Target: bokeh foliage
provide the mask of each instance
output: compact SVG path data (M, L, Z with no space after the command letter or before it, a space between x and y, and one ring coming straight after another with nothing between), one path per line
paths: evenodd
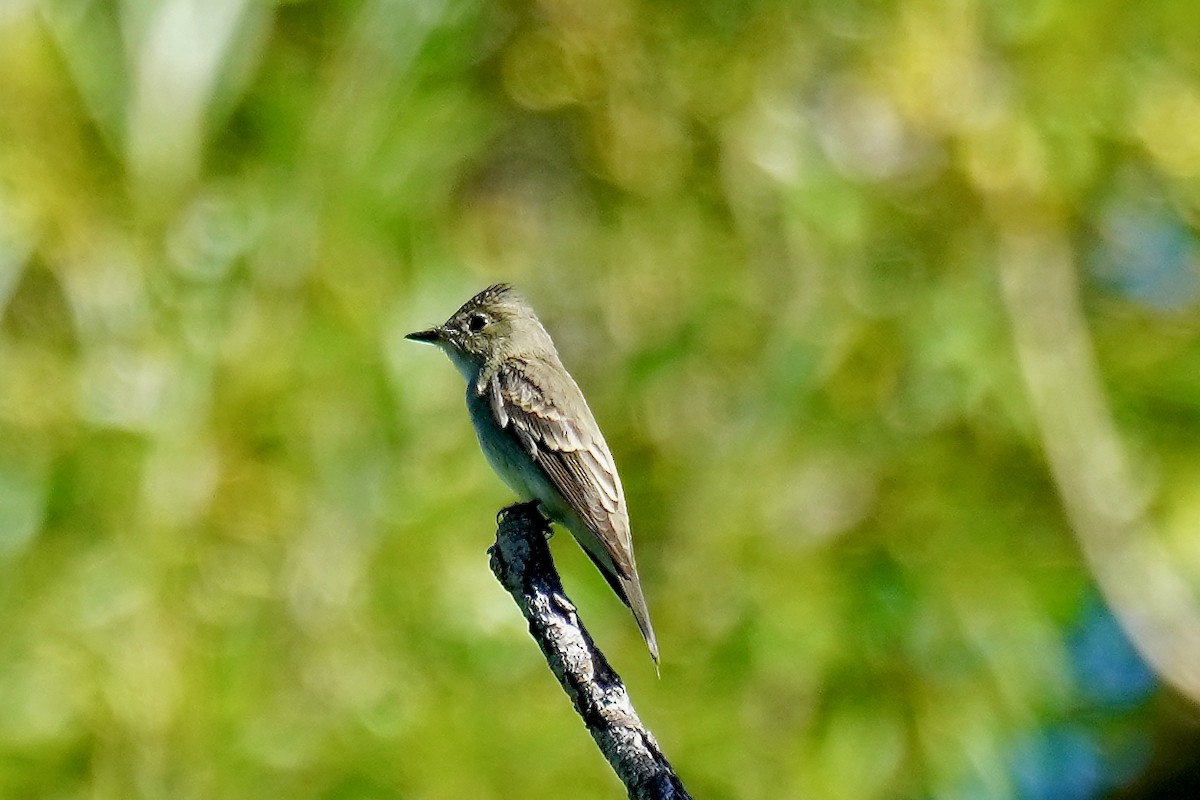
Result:
M485 566L495 510L510 499L480 458L462 406L462 382L443 358L400 337L443 318L484 284L512 280L535 302L592 405L623 471L643 577L665 658L658 682L633 624L566 536L554 544L570 592L695 796L716 798L1097 797L1188 761L1182 700L1164 698L1098 599L1042 450L997 277L997 236L1013 215L1039 218L1069 241L1097 364L1152 516L1184 575L1200 575L1195 455L1200 447L1200 286L1195 228L1200 206L1200 6L1175 0L830 2L613 0L328 2L10 0L0 5L0 721L0 796L111 798L614 797L617 788Z

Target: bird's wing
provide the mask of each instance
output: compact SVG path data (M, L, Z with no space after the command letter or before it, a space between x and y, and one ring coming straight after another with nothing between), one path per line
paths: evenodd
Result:
M548 477L553 485L600 541L622 580L635 579L629 530L625 519L623 494L611 454L575 382L564 385L561 379L555 382L555 397L541 389L548 381L538 379L538 371L551 369L551 365L510 359L495 371L483 389L489 393L489 403L498 425L513 435Z

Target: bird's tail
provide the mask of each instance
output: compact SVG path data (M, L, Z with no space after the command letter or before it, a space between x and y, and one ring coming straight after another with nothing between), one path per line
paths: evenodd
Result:
M628 577L621 575L602 559L594 554L585 545L584 550L595 564L610 586L621 600L631 611L647 645L657 670L659 665L659 652L655 634L651 622L648 607L645 600L635 566L633 566Z
M659 652L655 634L651 622L648 609L636 571L633 571L630 578L619 578L621 589L619 593L626 604L630 608L647 645L655 665L657 672L659 665Z

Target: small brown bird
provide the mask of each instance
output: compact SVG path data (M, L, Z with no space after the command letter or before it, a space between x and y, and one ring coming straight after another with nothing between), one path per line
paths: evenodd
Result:
M624 493L611 453L578 386L562 364L552 340L525 299L507 284L496 284L472 297L441 326L407 335L409 339L435 344L445 351L468 382L466 404L481 446L492 468L523 501L537 501L550 519L568 528L620 598L631 610L656 664L660 656L636 568Z

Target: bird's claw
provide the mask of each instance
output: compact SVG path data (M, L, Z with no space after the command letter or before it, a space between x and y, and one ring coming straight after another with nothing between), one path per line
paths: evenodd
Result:
M497 512L496 521L498 525L503 524L511 515L516 514L526 513L530 511L536 511L538 504L536 499L531 501L517 502L501 509Z

